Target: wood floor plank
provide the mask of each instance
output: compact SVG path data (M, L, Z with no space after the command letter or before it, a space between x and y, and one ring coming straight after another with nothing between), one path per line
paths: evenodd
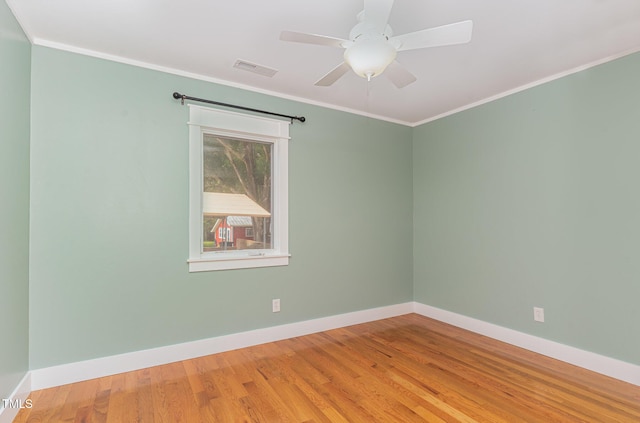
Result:
M112 381L109 396L109 401L106 414L106 423L115 423L127 421L123 419L123 414L126 410L125 405L126 404L125 399L126 392L125 387L125 374L119 374L111 377ZM80 383L84 385L84 382Z
M54 397L51 404L56 404L56 407L52 407L48 404L34 403L33 408L28 411L31 412L43 409L42 422L46 422L50 421L54 422L62 422L61 413L63 407L68 401L69 393L71 392L73 385L64 385L53 390L54 394ZM18 416L19 417L24 410L21 410ZM28 418L26 422L30 422Z
M31 393L34 408L21 410L15 423L57 423L61 422L96 423L137 422L150 423L269 422L288 423L457 422L468 423L485 422L496 423L539 422L640 423L640 387L601 375L414 314L402 316L285 340Z

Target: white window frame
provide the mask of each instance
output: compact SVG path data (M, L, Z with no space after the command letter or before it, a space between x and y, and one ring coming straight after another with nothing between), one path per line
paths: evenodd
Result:
M288 265L290 256L288 248L288 147L290 122L193 105L189 105L189 254L188 260L189 272L194 272ZM272 249L229 251L203 252L203 220L202 205L203 183L203 145L204 133L272 144L272 218Z

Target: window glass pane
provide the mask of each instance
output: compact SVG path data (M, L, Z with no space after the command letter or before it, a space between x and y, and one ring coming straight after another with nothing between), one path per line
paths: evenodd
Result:
M272 249L271 223L272 199L272 144L224 137L205 133L203 141L203 252L216 251L262 249Z

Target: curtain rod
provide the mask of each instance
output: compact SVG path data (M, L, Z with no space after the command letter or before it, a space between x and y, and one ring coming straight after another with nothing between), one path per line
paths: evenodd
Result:
M241 106L218 102L210 100L202 99L181 94L177 92L173 92L173 99L181 99L181 102L183 105L185 100L188 100L206 103L233 108L254 112L286 118L291 119L292 124L294 119L304 123L307 119L303 116L295 116L287 115L256 109Z

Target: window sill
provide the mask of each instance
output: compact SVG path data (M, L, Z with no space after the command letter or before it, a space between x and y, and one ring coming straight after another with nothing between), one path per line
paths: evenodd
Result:
M194 258L187 261L189 265L189 272L200 272L222 270L253 268L262 267L285 266L289 265L289 259L290 255L286 254L271 254L273 255L249 256L223 257L215 258Z

